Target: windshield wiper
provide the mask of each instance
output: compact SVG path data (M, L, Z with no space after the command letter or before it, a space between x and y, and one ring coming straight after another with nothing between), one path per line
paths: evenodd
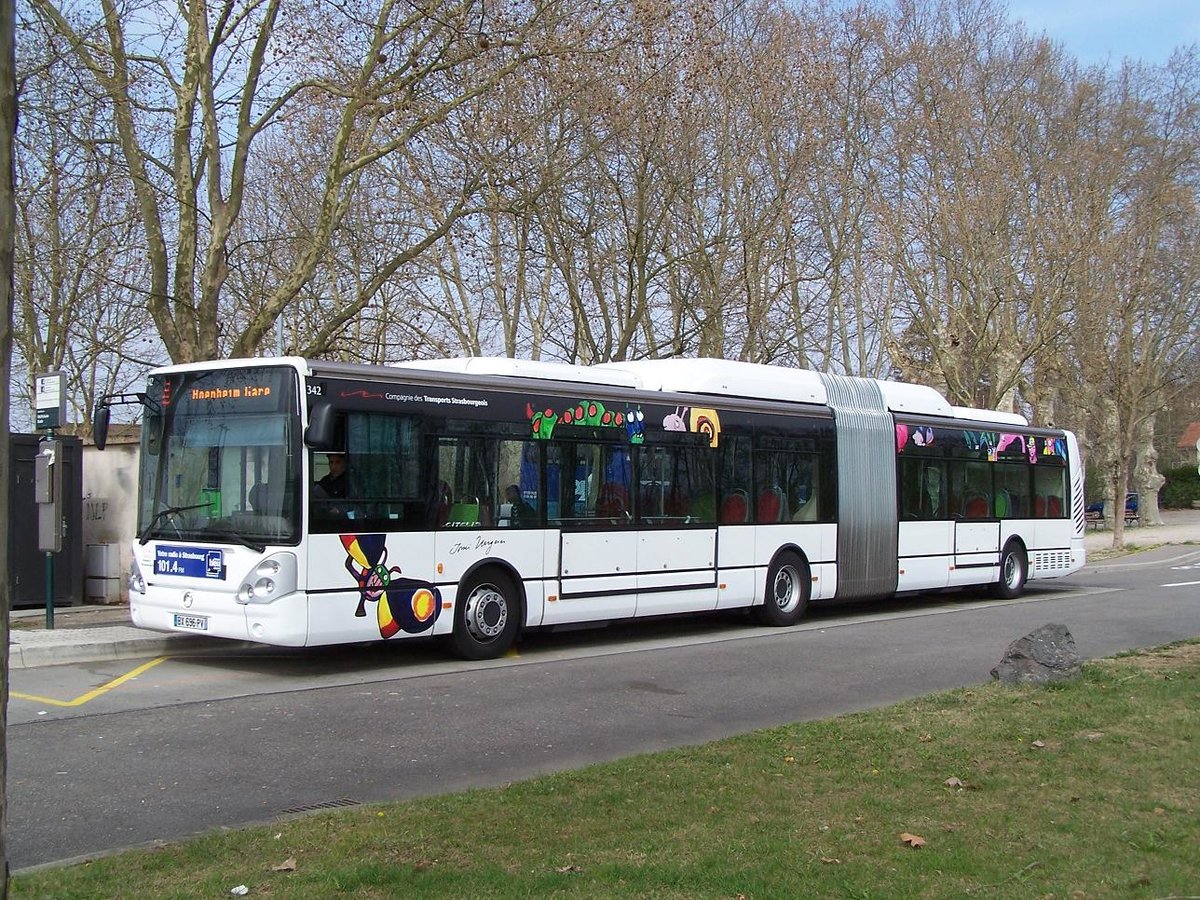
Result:
M265 544L257 541L233 529L227 528L218 528L208 527L204 533L206 538L210 537L225 538L233 539L244 546L256 552L261 553L265 551Z
M155 514L147 526L139 536L139 542L142 546L150 540L151 533L155 527L164 517L171 516L184 512L198 509L211 507L210 503L207 502L198 504L167 507Z

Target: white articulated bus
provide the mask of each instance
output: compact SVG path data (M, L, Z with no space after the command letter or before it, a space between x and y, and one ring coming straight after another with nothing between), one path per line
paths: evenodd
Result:
M1084 566L1083 476L1076 438L1068 431L1031 427L1020 416L952 406L933 388L722 360L668 359L586 367L495 358L452 359L377 367L281 357L181 365L155 370L137 401L144 405L136 540L131 573L131 615L136 625L297 647L440 634L468 658L497 657L527 628L745 607L770 626L797 623L809 603L987 584L1000 597L1016 597L1029 579L1064 576ZM102 447L111 404L127 397L107 398L97 410L95 432Z

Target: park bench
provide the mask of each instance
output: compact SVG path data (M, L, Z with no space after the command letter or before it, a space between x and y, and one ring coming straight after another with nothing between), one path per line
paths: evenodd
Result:
M1139 511L1139 495L1135 492L1128 492L1126 498L1123 518L1126 525L1141 525L1141 519ZM1104 524L1103 501L1098 501L1085 506L1085 526L1097 528Z
M1139 511L1139 495L1135 492L1131 492L1126 495L1124 514L1124 520L1126 525L1140 525L1141 519Z

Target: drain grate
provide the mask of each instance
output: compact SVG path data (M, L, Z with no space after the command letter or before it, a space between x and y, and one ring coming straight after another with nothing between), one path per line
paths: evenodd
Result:
M349 798L338 798L338 799L286 809L278 812L276 816L287 816L319 811L330 810L358 806L362 802Z

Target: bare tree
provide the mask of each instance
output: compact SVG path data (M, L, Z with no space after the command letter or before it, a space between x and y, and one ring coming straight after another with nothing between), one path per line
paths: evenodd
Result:
M27 42L19 63L22 106L17 155L18 213L15 265L15 295L20 324L15 336L19 363L25 370L23 397L32 409L32 375L38 371L61 370L66 374L68 396L75 407L71 421L85 422L97 395L126 388L156 357L152 348L158 343L139 291L142 283L134 211L112 135L103 129L105 103L54 51L55 36L29 20L25 30L42 30L41 40Z
M380 160L410 150L426 132L455 120L464 108L536 57L565 52L589 40L605 11L588 7L590 17L563 18L560 4L542 0L508 3L443 0L416 7L394 0L354 0L337 6L304 0L193 0L181 9L160 0L145 0L140 7L100 0L96 19L72 22L62 6L48 0L33 0L36 9L70 45L71 51L109 98L121 149L134 188L150 274L147 303L171 358L178 361L216 356L222 349L237 357L254 352L285 307L297 297L313 277L366 172ZM233 236L244 206L251 164L265 135L290 126L319 162L312 181L313 213L293 235L296 245L293 261L260 304L232 333L223 333L221 294L232 269ZM445 222L397 250L377 274L380 284L439 239L462 209L453 205ZM371 302L371 292L351 300L314 336L318 346ZM469 178L460 185L463 197L474 187Z
M910 372L914 377L942 383L955 403L1013 408L1016 391L1033 360L1052 354L1061 331L1056 323L1066 298L1060 284L1038 264L1056 220L1043 214L1052 204L1047 192L1057 182L1043 160L1055 158L1048 143L1054 131L1044 94L1053 93L1062 63L1050 44L1025 37L996 6L986 0L906 8L898 27L899 51L910 74L893 133L895 160L878 212L892 240L892 250L907 299L906 325L929 354L929 370Z

